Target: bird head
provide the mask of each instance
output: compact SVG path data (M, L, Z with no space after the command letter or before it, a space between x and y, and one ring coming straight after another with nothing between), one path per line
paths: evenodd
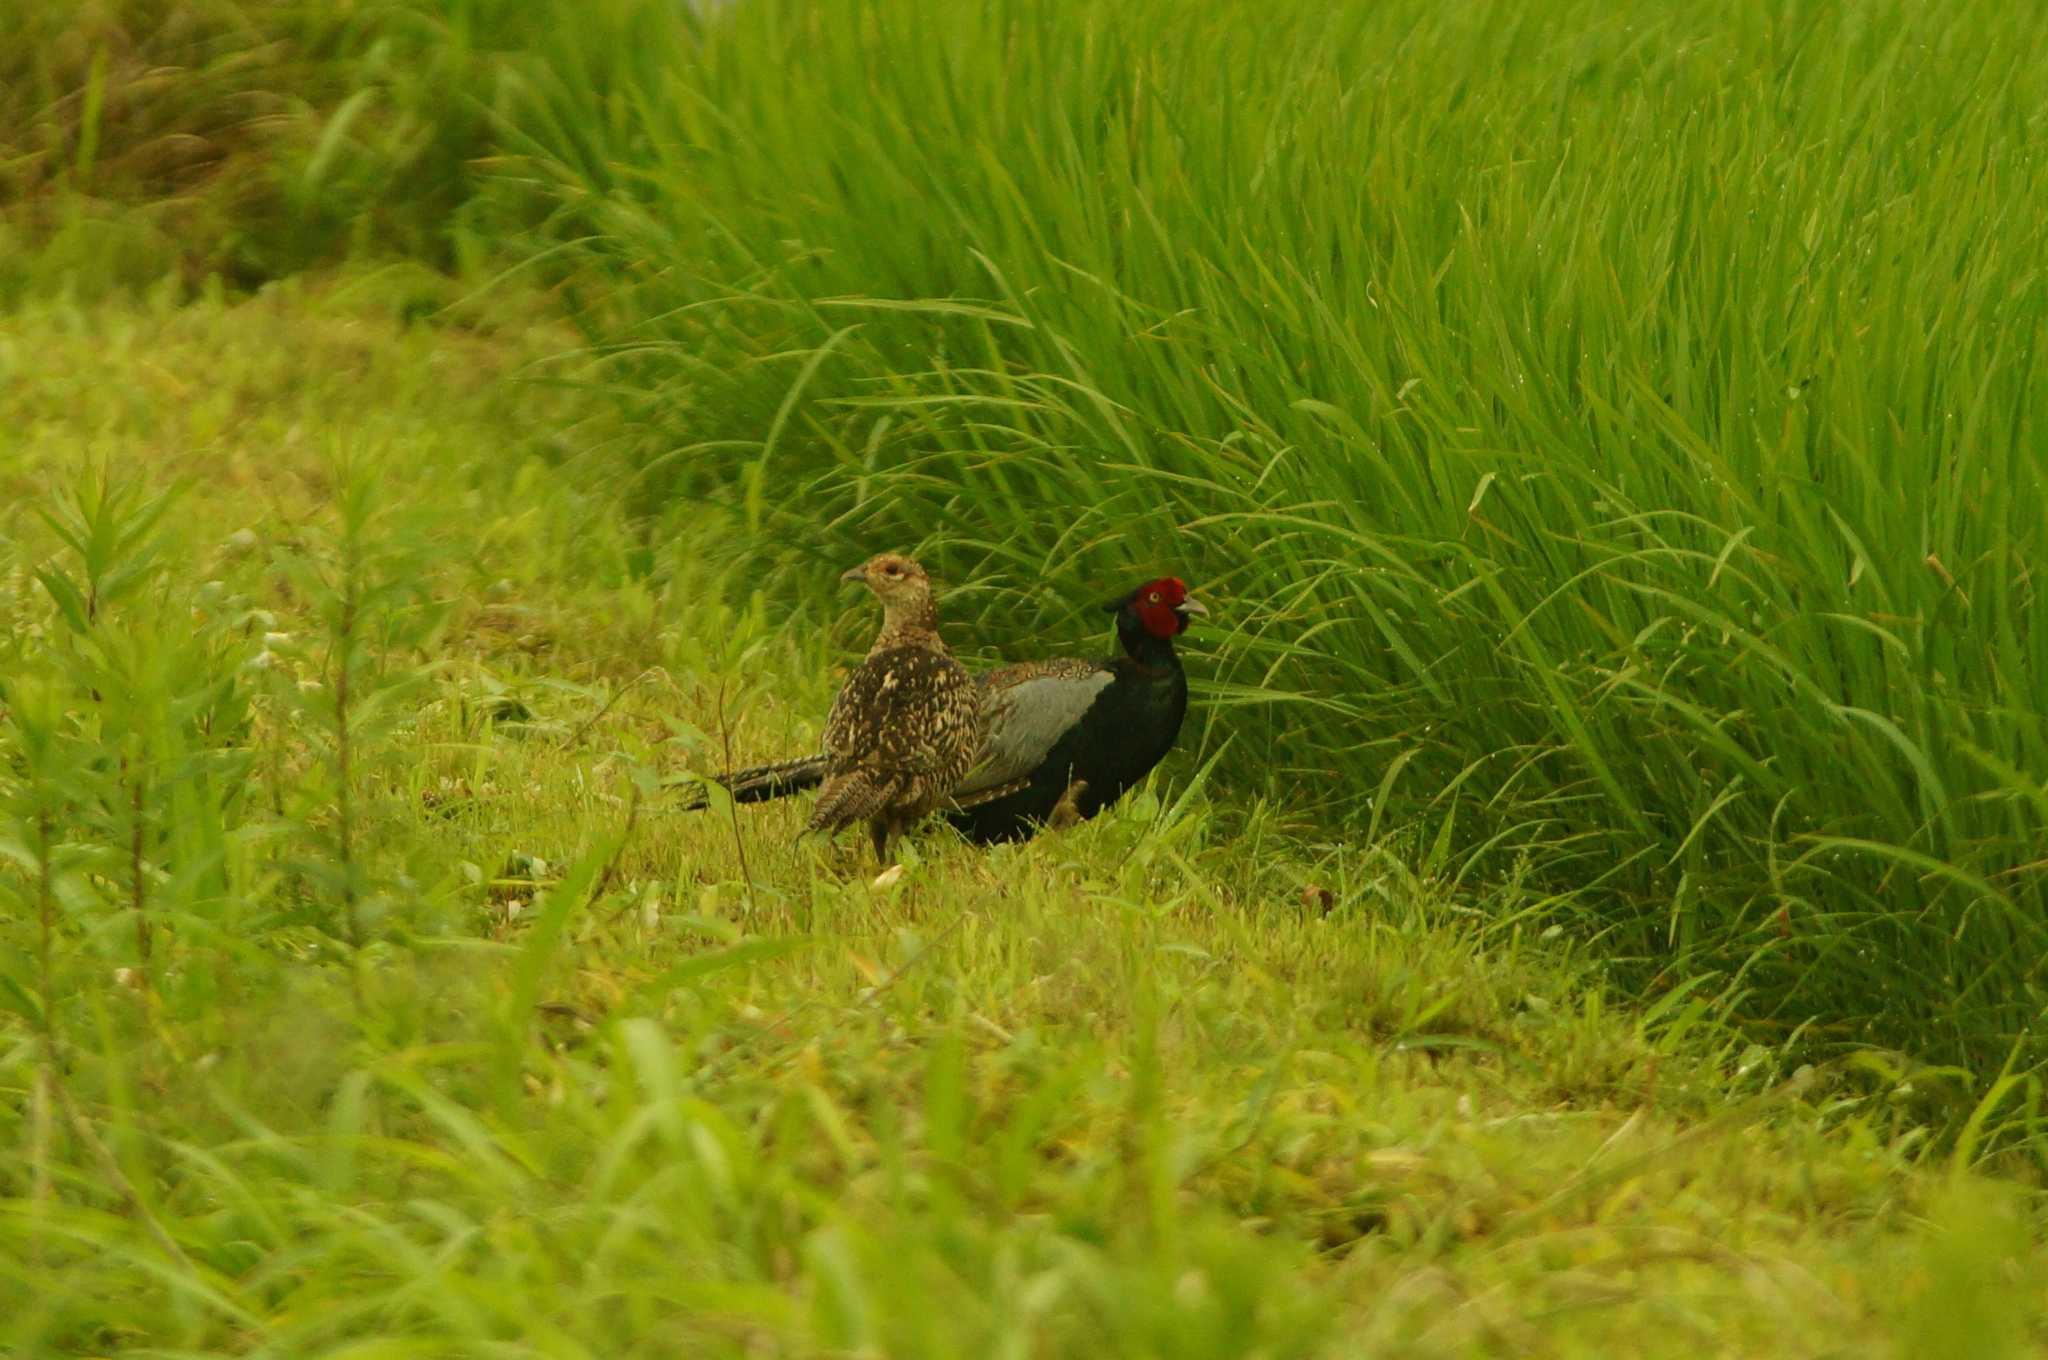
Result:
M1142 585L1128 595L1106 605L1106 610L1133 618L1147 633L1160 640L1170 640L1186 630L1192 616L1207 616L1208 608L1188 594L1185 584L1177 577L1162 577Z
M881 553L842 574L841 581L863 583L881 600L887 619L908 621L929 613L932 607L932 592L930 579L922 566L910 557L894 553Z

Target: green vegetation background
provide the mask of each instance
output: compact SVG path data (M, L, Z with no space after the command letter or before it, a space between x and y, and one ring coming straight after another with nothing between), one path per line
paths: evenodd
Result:
M2033 1238L1919 1226L1917 1162L2039 1157L2044 984L2042 487L2045 20L1994 4L1230 4L750 0L706 21L685 5L0 0L0 237L10 576L6 651L10 1051L19 1345L343 1354L705 1347L1085 1354L1107 1327L1121 1353L1315 1353L1349 1334L1428 1354L1530 1344L1669 1346L1753 1327L1756 1346L1907 1334L1894 1295L1961 1311L1973 1355L2038 1328L2040 1298L1993 1285ZM729 828L662 817L657 776L799 746L858 627L816 585L882 543L914 547L950 581L948 620L984 656L1081 645L1092 601L1132 575L1176 569L1216 605L1184 759L1129 818L989 864L934 848L902 897L843 883ZM1760 1195L1770 1221L1736 1246L1683 1195L1693 1176L1708 1207ZM1540 1111L1558 1166L1511 1174L1511 1122ZM907 1317L891 1300L946 1288L994 1303ZM1671 1142L1597 1175L1611 1138L1655 1136ZM1959 1181L1949 1223L2005 1222ZM1763 1257L1820 1282L1795 1300ZM302 1016L244 1045L236 1025ZM651 1285L655 1256L698 1266Z

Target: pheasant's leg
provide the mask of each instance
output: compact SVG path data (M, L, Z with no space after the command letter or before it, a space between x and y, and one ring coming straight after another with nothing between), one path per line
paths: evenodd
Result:
M1065 830L1082 820L1077 800L1088 787L1087 780L1073 779L1048 815L1046 825L1051 830Z
M869 823L869 830L878 863L881 867L887 867L889 863L889 842L894 829L891 819L885 816L871 819Z

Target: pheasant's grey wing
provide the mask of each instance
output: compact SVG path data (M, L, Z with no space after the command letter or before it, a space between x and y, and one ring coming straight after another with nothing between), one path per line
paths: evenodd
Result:
M1014 678L1004 687L985 690L985 730L979 761L955 790L956 797L1026 777L1041 765L1061 738L1080 722L1115 677L1111 670L1083 662L1043 669L1027 678Z

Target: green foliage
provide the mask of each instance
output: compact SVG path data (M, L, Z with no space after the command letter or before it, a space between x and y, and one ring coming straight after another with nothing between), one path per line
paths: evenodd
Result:
M988 853L927 836L901 880L879 885L795 837L801 805L677 816L652 777L788 753L814 743L837 661L861 638L797 628L712 551L720 523L642 540L603 474L618 432L601 400L508 379L564 340L526 326L405 324L404 293L375 280L178 307L35 305L14 320L0 418L1 520L20 562L0 593L0 1140L0 1350L10 1354L1063 1357L1814 1353L1947 1335L2024 1346L2048 1318L2038 1205L2021 1190L1987 1188L1968 1154L1928 1158L1956 1073L1798 1069L1791 1049L1748 1044L1701 988L1633 1011L1522 890L1453 892L1396 844L1324 840L1268 803L1221 801L1215 761L1187 760L1083 829ZM85 400L105 368L135 382Z
M591 226L582 273L612 392L650 429L638 463L649 506L715 504L761 530L763 564L816 572L884 544L915 545L965 588L948 599L962 634L1036 650L1084 629L1073 608L1137 573L1174 568L1223 605L1199 712L1234 738L1228 782L1316 807L1338 825L1418 828L1428 859L1459 879L1506 878L1581 901L1603 944L1647 982L1713 973L1762 1020L1997 1073L2016 1043L2030 1072L2045 1062L2048 822L2041 392L2048 174L2029 121L2048 98L2039 16L2001 5L1487 4L1020 0L977 6L870 0L834 7L760 0L616 55L605 97L571 118L560 101L597 81L559 80L529 123L551 145L564 208Z
M1912 1293L1900 1301L1899 1355L1935 1357L2018 1357L2036 1349L2005 1302L2026 1268L2023 1259L2031 1248L2026 1209L1994 1188L1981 1185L1954 1189L1936 1202L1932 1234L1922 1250L1923 1266Z
M169 493L142 499L136 489L112 482L103 468L80 486L57 494L53 508L37 507L40 517L75 560L72 564L52 563L36 569L35 576L57 605L62 622L77 636L88 636L99 624L101 611L148 582L157 560L156 527L173 502Z
M168 885L174 903L223 888L224 831L239 818L252 718L248 693L237 671L245 654L216 583L188 596L165 579L159 526L176 501L173 492L146 496L131 483L116 482L102 467L40 514L66 553L36 569L35 577L53 602L64 631L41 679L71 700L47 734L75 752L75 765L62 820L66 832L115 855L119 868L103 868L110 905L129 919L145 984L159 924L154 901Z
M490 0L0 0L0 230L10 249L0 256L0 304L59 279L77 291L146 286L167 271L250 286L346 256L407 256L461 271L504 259L507 233L526 217L518 190L490 185L500 149L496 119L507 65L565 26L601 26L614 4Z
M668 3L0 1L0 542L0 1232L0 1353L31 1355L502 1356L2019 1355L2048 1342L2040 1139L2038 619L2038 166L2026 146L2043 79L2023 12L1777 5L1329 6L750 0L709 25ZM1139 571L1179 568L1230 615L1204 631L1196 749L1088 827L986 854L926 836L886 884L793 839L801 806L671 815L660 790L703 770L811 748L838 662L870 624L792 606L877 544L917 544L954 575L948 627L970 653L1097 634L1087 603ZM513 382L568 344L539 297L472 294L438 271L518 252L538 169L551 180L555 275L604 347L563 386ZM227 302L224 288L348 253L426 260ZM1612 957L1669 986L1615 993Z
M362 834L358 787L365 752L373 752L410 727L409 700L415 700L426 677L422 667L410 662L430 645L445 609L421 595L433 550L421 527L393 524L380 486L382 469L362 465L344 453L330 466L335 524L279 556L280 573L310 626L303 635L271 632L257 663L272 680L271 697L276 712L325 768L332 815L319 798L292 821L310 832L314 857L295 866L312 880L310 896L339 907L329 933L348 944L352 962L358 962L366 937L365 908L384 905L359 856Z

